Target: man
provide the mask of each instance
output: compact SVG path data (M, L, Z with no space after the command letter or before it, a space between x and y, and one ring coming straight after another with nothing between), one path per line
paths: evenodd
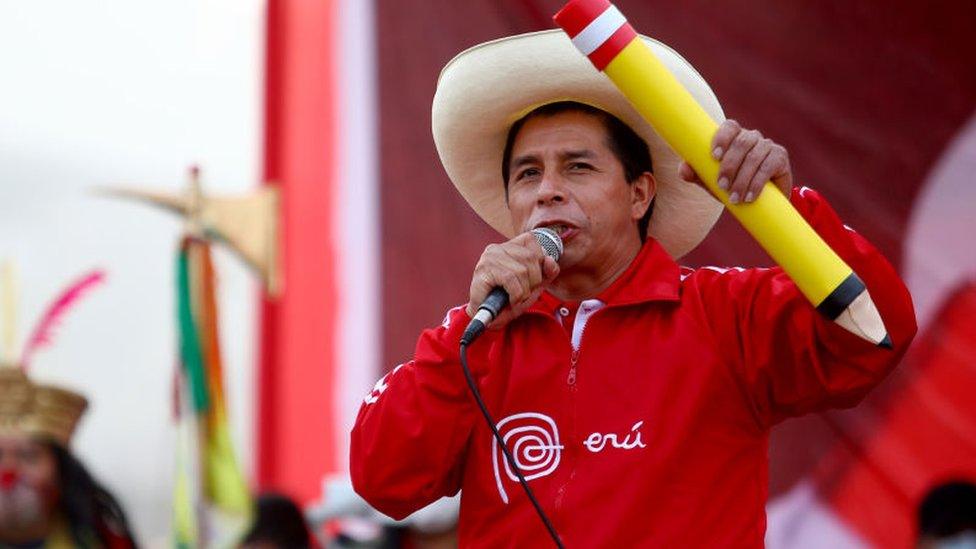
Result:
M84 466L68 451L68 444L77 422L87 406L85 398L75 393L51 386L35 384L27 378L19 367L0 364L0 547L35 548L129 548L135 545L123 511L113 497L93 479Z
M865 281L893 339L894 350L876 348L821 317L780 269L686 269L674 263L703 239L722 209L697 183L697 178L560 32L542 32L489 42L460 54L443 70L433 104L434 136L445 170L477 213L510 240L487 247L473 272L468 305L450 310L442 326L422 334L413 359L391 371L366 398L352 435L351 473L356 490L381 511L399 518L442 496L462 491L459 539L465 547L532 547L547 544L547 533L468 393L459 365L458 340L476 307L495 285L507 290L512 304L468 351L468 361L500 434L566 547L762 547L764 535L768 429L784 418L833 407L853 405L898 362L916 331L910 297L893 269L861 236L844 227L820 196L808 189L794 189L786 150L761 136L727 120L713 139L713 154L721 163L720 181L733 201L753 201L768 179L790 198L799 211ZM684 59L662 44L645 39L712 117L721 121L723 114L707 84ZM558 264L545 256L527 231L543 225L559 232L566 248Z

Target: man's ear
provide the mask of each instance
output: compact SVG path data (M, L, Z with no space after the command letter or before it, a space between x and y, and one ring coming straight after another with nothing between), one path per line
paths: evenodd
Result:
M639 220L643 217L656 193L656 180L650 172L644 172L635 180L630 184L631 192L631 196L632 216L635 220Z

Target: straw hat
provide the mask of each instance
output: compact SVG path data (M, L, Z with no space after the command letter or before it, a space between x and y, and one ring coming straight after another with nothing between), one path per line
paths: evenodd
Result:
M649 144L657 186L654 211L650 219L649 232L675 259L685 255L702 241L721 214L722 205L703 189L680 179L678 175L681 159L636 111L605 75L597 71L561 30L551 30L508 37L484 43L466 50L449 62L441 72L432 106L432 127L435 144L445 170L460 193L482 219L503 235L510 238L516 234L506 202L501 167L504 146L510 125L537 107L558 101L573 101L590 105L617 116ZM718 100L706 82L686 60L669 47L653 39L641 37L715 121L720 123L725 117Z
M77 424L87 407L87 400L80 394L50 385L41 385L31 382L21 368L13 365L0 364L0 432L15 433L23 433L52 439L67 448Z

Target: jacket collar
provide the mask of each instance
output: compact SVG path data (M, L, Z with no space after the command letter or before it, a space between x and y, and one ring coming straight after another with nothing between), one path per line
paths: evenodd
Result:
M608 306L637 304L652 301L675 301L679 300L680 276L680 268L657 241L649 237L637 255L625 271L603 291L594 297ZM546 290L529 310L550 314L564 304Z

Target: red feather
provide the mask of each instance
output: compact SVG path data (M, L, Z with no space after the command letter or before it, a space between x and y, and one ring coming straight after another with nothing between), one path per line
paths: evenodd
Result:
M47 310L34 329L25 347L21 364L25 370L29 367L30 359L34 351L51 343L55 326L68 310L90 289L104 281L105 277L104 271L95 270L65 289L59 297L51 303Z

